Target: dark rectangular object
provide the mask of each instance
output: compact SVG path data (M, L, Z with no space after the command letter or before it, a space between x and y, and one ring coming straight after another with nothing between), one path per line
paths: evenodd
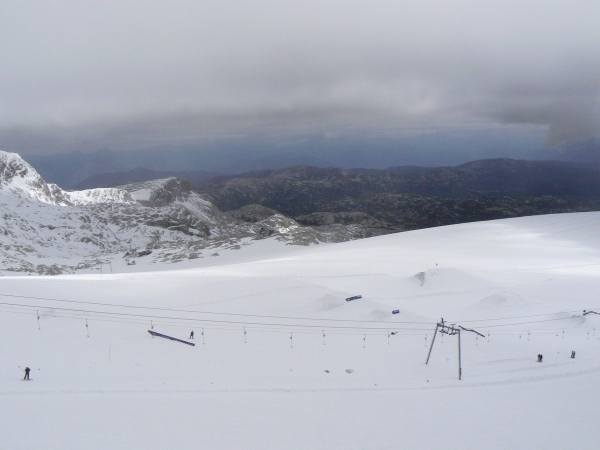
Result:
M362 297L361 295L359 295L351 297L344 299L348 302L359 299L363 298Z
M166 335L149 330L148 331L152 336L156 336L164 338L171 340L180 342L191 346L195 346L195 344L176 338Z
M394 310L393 309L392 314L399 314L400 312L400 310Z

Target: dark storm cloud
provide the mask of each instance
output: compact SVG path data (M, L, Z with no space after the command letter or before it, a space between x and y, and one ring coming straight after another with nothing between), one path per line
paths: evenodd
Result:
M80 2L0 2L0 148L26 151L55 151L63 149L125 148L244 136L258 136L279 139L305 135L366 135L391 137L407 133L504 127L547 127L550 145L600 134L600 34L597 30L600 14L600 3L587 1L359 1L200 1Z

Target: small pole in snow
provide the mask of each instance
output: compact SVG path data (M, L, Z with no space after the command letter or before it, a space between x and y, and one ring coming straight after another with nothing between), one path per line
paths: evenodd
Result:
M589 340L589 330L587 333L587 340Z
M390 345L390 333L388 330L387 337L388 339L387 344Z
M86 320L86 330L87 336L89 339L89 328L87 318Z
M426 333L425 338L424 345L426 348L427 344L427 339L428 335Z
M324 330L322 331L323 345L326 345L325 336Z
M363 338L363 348L366 348L366 333Z
M562 329L562 339L564 339L565 333L564 334L564 329Z
M247 332L246 334L245 326L244 329L244 343L247 343L246 336Z
M38 330L41 330L40 325L40 320L39 311L36 311L37 316Z
M151 319L151 328L153 331L153 323Z
M426 363L427 365L430 358L431 353L437 333L439 326L439 322L436 326L432 340L432 341L428 354L426 361Z
M478 346L478 335L476 335L476 346Z
M290 347L293 348L293 334L291 331L290 336Z
M530 333L528 329L528 341L530 341Z
M461 380L462 376L461 357L461 346L460 329L458 329L458 364L459 368L458 373L458 379Z
M490 334L488 329L487 340L488 344L490 341Z
M202 338L202 342L203 346L205 344L204 329L203 327L202 329L202 333L201 331Z

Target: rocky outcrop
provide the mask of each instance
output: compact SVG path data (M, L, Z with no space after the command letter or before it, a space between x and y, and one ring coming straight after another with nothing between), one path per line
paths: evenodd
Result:
M17 155L1 152L0 156L2 175L0 179L0 272L20 272L50 275L88 270L114 258L123 258L123 254L128 253L130 258L145 256L144 261L168 263L219 255L220 250L236 250L255 241L269 239L292 245L305 245L339 241L362 237L364 230L357 231L355 226L349 228L338 225L314 229L259 205L253 205L225 215L203 195L197 193L189 182L176 178L169 178L125 185L120 187L67 192L55 185L46 183L33 168Z
M17 154L0 151L0 194L18 199L34 199L41 202L61 206L86 205L102 203L136 203L128 192L120 189L108 188L93 189L81 191L69 192L63 190L55 184L48 183L41 177L37 171Z
M242 222L255 223L268 218L278 213L278 212L270 208L265 207L261 205L255 204L250 204L236 210L228 211L225 214L235 220Z

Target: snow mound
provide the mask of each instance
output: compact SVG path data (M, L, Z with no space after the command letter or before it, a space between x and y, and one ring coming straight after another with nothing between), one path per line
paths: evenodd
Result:
M375 321L383 321L392 317L391 311L380 309L374 309L369 313L366 315L367 319Z
M336 308L343 307L347 303L342 296L338 296L331 294L326 294L320 298L314 303L316 311L324 311L331 310Z
M482 309L506 308L513 307L526 307L532 305L533 302L528 301L518 294L505 291L500 291L486 297L477 303L475 306Z
M489 285L489 281L460 269L449 267L430 269L416 274L410 278L410 283L413 287L416 286L429 290L453 290L460 289L466 285L472 286L473 288L480 287L485 287Z

